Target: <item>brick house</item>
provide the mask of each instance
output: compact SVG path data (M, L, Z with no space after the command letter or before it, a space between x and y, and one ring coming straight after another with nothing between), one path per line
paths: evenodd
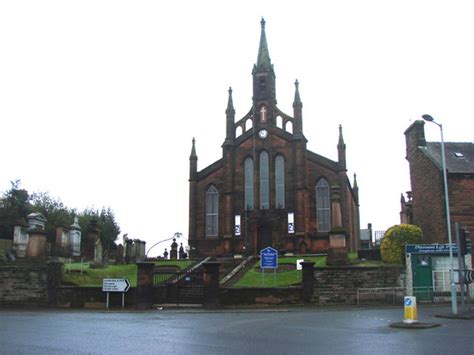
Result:
M441 148L441 142L426 142L424 128L425 121L415 121L405 132L406 140L406 158L409 162L411 185L408 202L402 195L402 207L401 218L402 222L411 223L420 226L423 232L425 243L447 243L446 217ZM454 239L454 223L458 222L461 226L466 226L470 231L474 231L474 143L461 143L445 142L445 151L452 233Z
M339 126L338 161L334 161L306 149L307 140L303 132L302 104L298 84L296 80L292 116L284 113L277 106L274 69L270 59L265 32L265 23L262 18L260 39L257 61L252 70L253 88L252 106L246 115L236 121L231 89L229 89L226 113L226 130L222 158L201 170L197 169L197 157L195 140L193 140L190 158L189 233L189 244L193 254L216 256L243 254L256 254L264 247L271 246L281 251L305 253L327 251L329 244L329 233L335 229L346 235L346 244L350 250L356 250L359 242L359 216L358 189L355 177L353 187L348 179L346 167L346 149L341 128ZM336 199L341 211L334 220L342 220L342 225L334 226L331 219Z

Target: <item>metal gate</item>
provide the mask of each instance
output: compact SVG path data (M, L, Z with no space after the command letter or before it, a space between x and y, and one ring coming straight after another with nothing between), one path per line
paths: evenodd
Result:
M175 267L165 266L155 267L154 276L155 302L157 303L190 304L203 304L203 272L202 268L191 270L180 270Z

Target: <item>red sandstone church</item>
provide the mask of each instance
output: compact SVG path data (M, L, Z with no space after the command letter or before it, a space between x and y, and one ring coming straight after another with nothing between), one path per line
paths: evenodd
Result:
M348 250L356 251L359 241L359 208L357 183L355 179L352 187L347 175L346 162L346 146L339 126L338 160L334 161L306 149L307 140L303 132L302 104L296 80L293 107L293 116L284 113L276 105L275 75L269 54L265 31L265 22L262 18L260 41L257 60L252 72L253 88L252 106L245 116L236 121L231 88L229 92L226 114L226 130L222 158L198 172L196 148L193 140L190 158L189 233L189 244L193 253L200 255L217 256L231 256L237 254L258 254L263 247L271 246L282 252L305 253L327 252L331 234L345 235Z

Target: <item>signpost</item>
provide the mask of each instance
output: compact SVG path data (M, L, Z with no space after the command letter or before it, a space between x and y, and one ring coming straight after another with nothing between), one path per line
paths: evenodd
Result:
M122 294L122 309L124 309L124 303L125 293L129 290L130 286L130 284L128 280L124 278L122 279L113 279L109 278L111 279L103 279L102 291L107 292L106 305L106 309L110 308L109 307L109 293L112 292L121 292Z
M260 266L262 270L262 282L264 287L264 279L265 269L273 269L274 273L274 287L276 287L276 270L278 267L278 251L275 249L271 247L266 247L260 251Z

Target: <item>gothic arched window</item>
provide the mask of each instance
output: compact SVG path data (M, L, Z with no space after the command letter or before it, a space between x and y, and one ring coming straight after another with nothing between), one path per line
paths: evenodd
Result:
M269 209L269 159L268 154L265 150L260 153L260 209Z
M206 236L218 236L218 192L215 186L211 186L206 193Z
M244 194L245 192L244 201L244 209L249 210L253 210L254 206L253 201L253 161L250 157L245 160L244 167L244 176L245 182L244 180L245 187Z
M277 209L285 208L285 177L284 158L282 155L278 155L275 160L275 204Z
M318 230L320 232L328 232L331 226L330 217L330 198L329 185L326 179L323 178L319 180L316 186L316 214Z

